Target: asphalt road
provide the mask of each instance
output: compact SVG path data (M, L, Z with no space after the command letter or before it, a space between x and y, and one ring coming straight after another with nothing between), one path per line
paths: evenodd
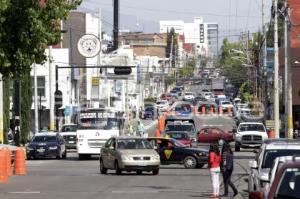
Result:
M104 199L168 199L199 198L209 198L211 191L209 172L207 168L199 169L185 169L180 165L163 165L160 170L160 174L156 176L152 176L149 172L142 175L137 175L134 173L126 173L120 176L115 175L113 171L109 171L109 175L101 175L99 172L99 162L97 157L87 161L78 161L76 153L69 153L67 160L33 160L27 161L28 174L25 176L12 176L7 184L0 184L0 199L41 199L39 198L47 199L59 198L68 199L97 199L95 198ZM240 193L237 198L247 198L247 183L245 182L247 178L247 169L248 161L254 157L253 153L249 151L235 152L235 169L233 175L233 181L237 187ZM221 185L221 194L223 191L223 185Z

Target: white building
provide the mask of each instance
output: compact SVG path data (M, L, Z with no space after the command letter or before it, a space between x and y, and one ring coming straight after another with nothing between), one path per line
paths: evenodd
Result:
M172 28L174 28L175 32L179 34L180 35L184 35L185 41L185 43L190 44L194 44L196 49L195 50L196 54L211 57L216 56L218 52L218 24L216 23L210 23L204 22L203 18L201 17L195 17L192 23L184 23L186 22L180 20L160 21L160 33L165 33Z

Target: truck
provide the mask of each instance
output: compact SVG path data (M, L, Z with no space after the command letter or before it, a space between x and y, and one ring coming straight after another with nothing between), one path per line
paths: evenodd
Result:
M224 79L222 78L213 78L212 81L212 89L211 89L213 93L215 96L218 95L223 95L224 93Z

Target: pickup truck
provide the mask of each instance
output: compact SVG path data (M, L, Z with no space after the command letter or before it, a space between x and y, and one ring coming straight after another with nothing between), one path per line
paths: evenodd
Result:
M238 130L233 129L235 140L235 151L240 151L240 148L260 147L265 139L269 139L267 134L266 129L263 123L253 122L242 122L244 123L240 123L237 129Z

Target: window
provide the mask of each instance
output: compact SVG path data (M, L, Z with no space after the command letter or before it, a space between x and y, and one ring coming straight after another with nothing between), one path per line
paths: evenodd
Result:
M40 96L45 97L45 76L37 76L37 95ZM34 96L34 77L31 77L32 85L32 93Z

